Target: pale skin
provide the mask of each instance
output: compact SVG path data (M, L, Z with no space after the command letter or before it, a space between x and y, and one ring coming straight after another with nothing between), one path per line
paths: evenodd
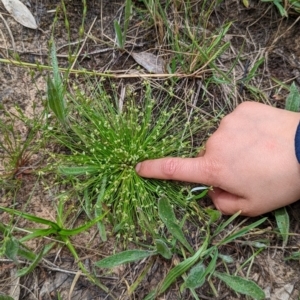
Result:
M141 177L183 181L207 185L213 187L209 194L216 208L224 214L230 215L240 211L242 215L251 216L256 216L290 204L300 199L300 165L296 159L294 142L296 129L300 120L300 114L253 102L243 102L234 111L223 118L218 129L208 139L205 146L205 150L200 153L198 157L192 158L176 158L170 157L144 161L135 166L137 172Z

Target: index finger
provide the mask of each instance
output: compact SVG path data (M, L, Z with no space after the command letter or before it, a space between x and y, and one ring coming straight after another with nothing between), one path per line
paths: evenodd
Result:
M204 157L190 158L183 158L170 157L166 158L163 158L151 160L147 160L139 163L136 167L136 171L140 176L148 178L165 179L174 180L197 183L201 183L207 185L216 185L216 176L218 167Z

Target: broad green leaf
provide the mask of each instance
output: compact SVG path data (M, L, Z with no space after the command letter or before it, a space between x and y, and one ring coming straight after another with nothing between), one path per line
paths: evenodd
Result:
M165 242L159 239L158 239L155 241L156 245L156 249L157 253L161 255L166 259L170 259L172 257L172 253L168 246L167 246Z
M94 173L99 172L99 167L97 166L73 166L75 167L60 166L58 169L61 174L68 176L87 175L93 174Z
M204 264L203 263L199 263L192 268L187 276L186 280L185 281L185 287L187 288L191 288L193 289L201 287L205 282L205 272L206 268Z
M35 259L36 255L37 254L35 254L31 251L30 250L25 248L26 247L21 244L20 243L18 251L18 255L28 260L33 261Z
M252 297L254 299L260 300L261 299L265 299L265 294L263 290L254 282L250 280L242 278L237 276L229 275L225 273L223 273L215 272L214 275L224 282L228 286L236 292L245 295Z
M288 215L287 211L285 207L278 209L274 212L278 228L282 237L283 241L283 246L286 246L288 241L289 236L290 224L289 213Z
M17 271L17 276L21 277L22 276L26 275L33 271L40 261L52 248L55 244L55 242L54 242L45 246L42 250L36 257L34 261L27 267L24 267L24 268Z
M108 257L101 260L95 263L95 267L96 266L100 268L112 268L119 265L132 262L141 260L148 257L156 254L157 253L153 251L139 250L127 250Z
M285 107L285 109L291 111L295 112L299 112L300 110L300 93L294 82L290 85L289 94L286 100Z
M15 263L17 260L17 256L19 248L19 241L12 237L6 237L5 240L5 254L8 258L13 260Z
M190 245L187 241L180 227L176 222L176 218L173 209L168 200L166 197L163 197L159 199L158 204L158 212L161 219L166 226L169 232L187 249L190 253L194 253L194 251Z

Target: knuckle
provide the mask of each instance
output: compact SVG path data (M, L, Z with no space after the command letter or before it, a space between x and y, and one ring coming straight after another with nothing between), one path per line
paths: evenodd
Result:
M215 160L211 159L203 159L201 165L199 168L203 174L206 179L207 177L207 181L217 184L218 180L221 170L219 162Z
M179 164L177 159L175 158L166 158L161 167L161 170L164 175L169 178L172 178L175 174L179 167Z

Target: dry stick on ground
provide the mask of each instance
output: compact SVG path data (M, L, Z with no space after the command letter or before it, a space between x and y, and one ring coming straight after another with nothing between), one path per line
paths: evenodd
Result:
M78 53L75 58L73 63L70 68L70 71L73 70L74 67L78 59L79 55L82 51L84 46L85 45L87 40L94 25L97 19L97 17L95 17L88 31L80 49L79 49Z

